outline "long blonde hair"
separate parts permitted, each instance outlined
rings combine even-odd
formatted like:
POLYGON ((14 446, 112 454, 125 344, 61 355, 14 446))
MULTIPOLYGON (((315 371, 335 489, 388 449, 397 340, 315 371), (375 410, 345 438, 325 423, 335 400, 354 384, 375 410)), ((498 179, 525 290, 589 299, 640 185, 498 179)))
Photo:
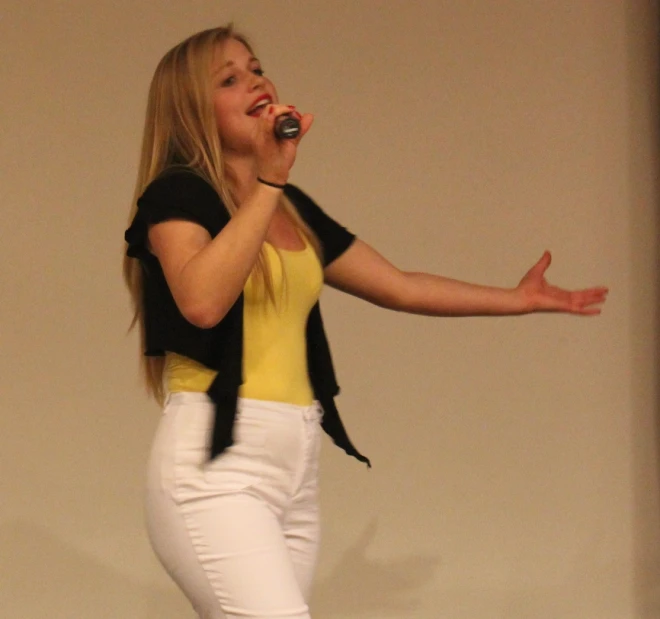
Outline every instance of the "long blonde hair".
MULTIPOLYGON (((245 37, 234 30, 230 24, 196 33, 168 51, 158 64, 150 85, 138 173, 129 218, 129 224, 137 213, 137 201, 149 184, 167 169, 182 166, 198 174, 214 187, 232 217, 238 208, 224 162, 222 149, 213 108, 210 76, 213 58, 218 46, 231 38, 238 40, 253 54, 253 49, 245 37)), ((124 244, 123 276, 130 293, 134 312, 129 331, 138 325, 140 333, 140 354, 142 370, 148 393, 162 404, 164 397, 163 375, 165 366, 165 357, 145 357, 146 337, 142 296, 143 288, 143 272, 138 260, 127 256, 124 244)), ((253 268, 253 280, 265 290, 270 300, 274 301, 273 279, 263 247, 253 268)), ((306 237, 317 253, 321 257, 320 243, 314 233, 305 223, 289 200, 283 196, 280 204, 299 231, 306 237)))

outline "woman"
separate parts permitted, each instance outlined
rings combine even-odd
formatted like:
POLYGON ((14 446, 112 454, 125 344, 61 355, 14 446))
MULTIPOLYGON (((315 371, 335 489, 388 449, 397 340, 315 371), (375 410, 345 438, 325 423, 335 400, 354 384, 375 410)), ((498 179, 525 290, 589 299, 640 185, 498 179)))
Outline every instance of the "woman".
POLYGON ((500 315, 552 310, 593 316, 607 293, 604 287, 570 292, 548 285, 543 276, 551 260, 547 252, 513 290, 479 286, 424 273, 403 273, 327 215, 305 193, 287 183, 298 145, 312 124, 312 116, 279 103, 277 93, 245 38, 228 27, 199 32, 168 52, 157 67, 150 90, 139 175, 127 241, 124 274, 135 304, 135 320, 141 329, 144 367, 149 390, 165 407, 152 450, 148 473, 147 522, 151 543, 163 564, 203 618, 266 617, 305 618, 318 545, 317 466, 321 426, 348 454, 368 463, 348 438, 333 401, 338 390, 317 299, 324 283, 389 309, 429 315, 500 315), (274 134, 276 120, 287 113, 300 120, 300 133, 296 139, 277 139, 274 134))

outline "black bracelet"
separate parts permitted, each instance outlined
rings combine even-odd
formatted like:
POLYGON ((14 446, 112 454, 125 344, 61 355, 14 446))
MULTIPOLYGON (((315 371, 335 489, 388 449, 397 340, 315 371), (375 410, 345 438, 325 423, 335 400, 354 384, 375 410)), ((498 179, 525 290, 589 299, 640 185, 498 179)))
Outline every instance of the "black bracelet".
POLYGON ((284 189, 286 185, 273 183, 265 180, 260 177, 257 177, 257 181, 263 184, 276 188, 280 189, 284 189))

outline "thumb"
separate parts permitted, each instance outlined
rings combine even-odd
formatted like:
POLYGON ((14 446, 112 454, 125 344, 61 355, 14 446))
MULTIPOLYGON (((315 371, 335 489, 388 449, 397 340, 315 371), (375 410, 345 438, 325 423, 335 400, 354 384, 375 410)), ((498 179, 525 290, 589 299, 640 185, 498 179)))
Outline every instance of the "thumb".
POLYGON ((313 122, 314 118, 312 114, 307 113, 302 115, 300 122, 301 124, 301 131, 299 137, 303 137, 307 132, 310 128, 313 122))
POLYGON ((524 276, 522 281, 528 282, 534 280, 543 279, 545 272, 549 266, 551 262, 551 256, 550 252, 546 250, 541 257, 534 266, 532 266, 524 276))
POLYGON ((550 251, 546 250, 541 257, 532 270, 541 274, 542 275, 547 270, 551 263, 552 257, 550 251))

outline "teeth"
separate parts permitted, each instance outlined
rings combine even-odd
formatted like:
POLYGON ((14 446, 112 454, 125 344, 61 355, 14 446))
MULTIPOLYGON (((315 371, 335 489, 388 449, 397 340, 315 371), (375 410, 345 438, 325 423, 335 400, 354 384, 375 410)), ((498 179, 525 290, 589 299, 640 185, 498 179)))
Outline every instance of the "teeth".
POLYGON ((270 104, 270 100, 264 100, 251 109, 248 113, 253 113, 257 111, 270 104))

